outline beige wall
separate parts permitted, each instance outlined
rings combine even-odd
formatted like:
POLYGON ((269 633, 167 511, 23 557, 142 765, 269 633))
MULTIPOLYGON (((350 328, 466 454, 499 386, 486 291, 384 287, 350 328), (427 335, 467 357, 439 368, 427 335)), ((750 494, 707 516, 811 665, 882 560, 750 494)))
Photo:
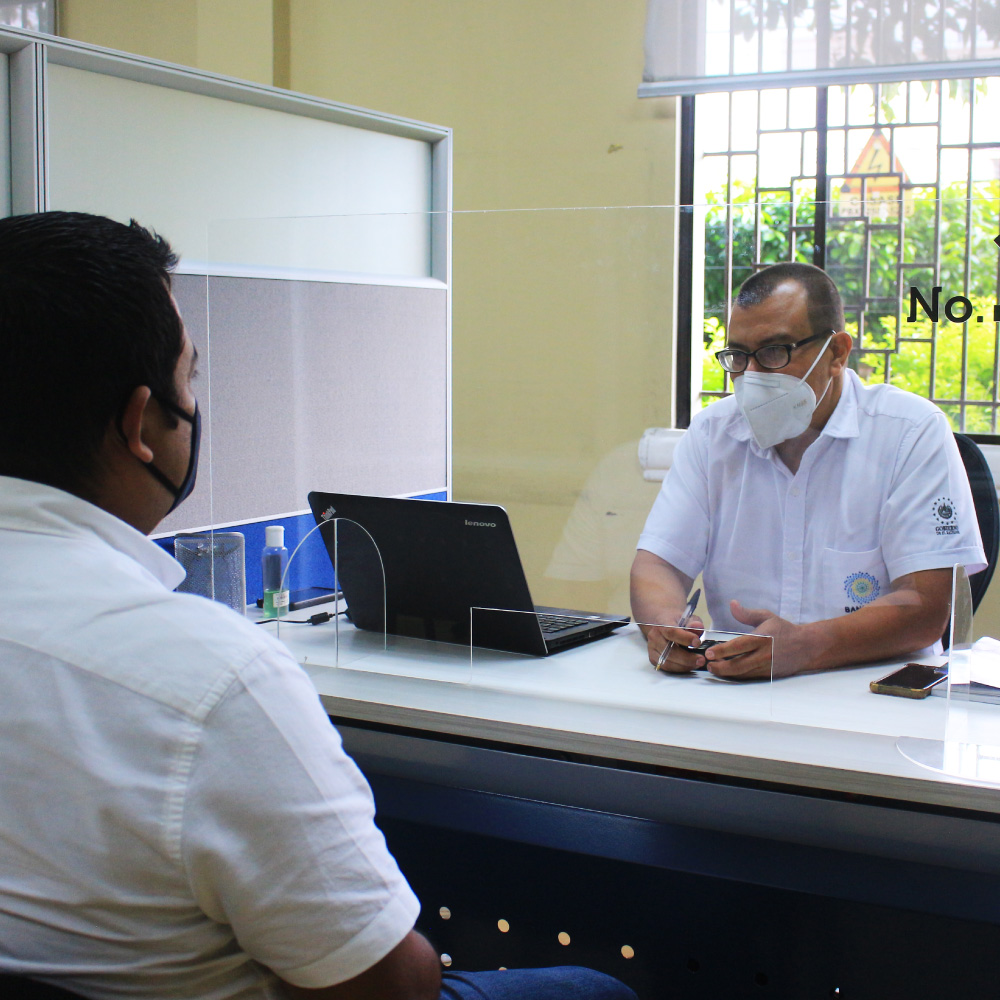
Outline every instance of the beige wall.
MULTIPOLYGON (((543 575, 582 484, 604 456, 623 441, 636 441, 646 426, 670 422, 671 333, 674 218, 671 210, 628 210, 621 206, 670 205, 674 199, 674 101, 639 101, 634 94, 641 75, 645 0, 508 0, 473 4, 463 0, 384 0, 378 4, 293 0, 290 21, 291 88, 454 127, 454 496, 503 503, 511 513, 537 601, 559 604, 574 598, 573 589, 543 575)), ((605 587, 596 586, 584 598, 603 611, 605 587)), ((610 572, 621 577, 627 570, 627 551, 610 572)), ((634 488, 647 495, 636 465, 634 488)))
POLYGON ((64 37, 272 85, 275 65, 274 29, 276 12, 270 0, 98 0, 59 0, 59 31, 64 37))
MULTIPOLYGON (((637 441, 645 426, 670 424, 674 212, 624 206, 670 205, 674 200, 674 100, 637 100, 646 0, 475 0, 275 0, 140 0, 111 4, 103 0, 63 0, 61 30, 70 37, 257 80, 454 128, 454 278, 453 359, 454 497, 503 503, 510 510, 536 599, 557 604, 583 599, 595 610, 625 610, 604 607, 609 590, 621 592, 631 547, 594 572, 612 579, 581 586, 545 579, 544 572, 584 481, 616 446, 637 441)), ((639 494, 631 506, 647 507, 655 490, 642 482, 636 463, 621 488, 639 494)))

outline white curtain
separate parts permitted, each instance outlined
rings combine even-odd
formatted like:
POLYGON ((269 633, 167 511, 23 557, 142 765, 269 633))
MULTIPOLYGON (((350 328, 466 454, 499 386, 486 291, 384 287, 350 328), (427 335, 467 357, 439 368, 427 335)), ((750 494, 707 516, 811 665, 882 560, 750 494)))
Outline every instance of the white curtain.
POLYGON ((639 96, 661 96, 727 90, 903 80, 1000 75, 1000 0, 648 0, 645 46, 646 64, 639 96))
POLYGON ((51 34, 56 34, 56 0, 22 0, 22 2, 0 2, 0 24, 51 34))

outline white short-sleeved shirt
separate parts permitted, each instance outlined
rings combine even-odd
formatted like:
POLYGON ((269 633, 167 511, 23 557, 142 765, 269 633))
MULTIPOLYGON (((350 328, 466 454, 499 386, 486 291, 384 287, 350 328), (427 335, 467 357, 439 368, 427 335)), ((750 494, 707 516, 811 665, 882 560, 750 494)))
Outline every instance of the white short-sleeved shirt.
POLYGON ((794 476, 772 449, 759 449, 732 395, 698 412, 675 450, 674 460, 637 545, 657 555, 692 579, 702 572, 713 628, 746 631, 730 614, 729 601, 734 598, 748 608, 765 608, 797 624, 849 614, 888 592, 891 582, 909 573, 964 564, 971 575, 986 565, 969 484, 954 438, 942 411, 925 399, 888 385, 864 386, 853 371, 846 370, 840 401, 817 440, 806 451, 794 476))
POLYGON ((88 997, 262 998, 283 996, 274 974, 304 988, 332 985, 357 975, 386 955, 411 929, 420 908, 373 822, 373 803, 367 783, 343 749, 307 676, 281 644, 222 605, 196 596, 172 593, 184 572, 163 550, 119 519, 60 490, 0 476, 0 877, 0 969, 53 981, 88 997))

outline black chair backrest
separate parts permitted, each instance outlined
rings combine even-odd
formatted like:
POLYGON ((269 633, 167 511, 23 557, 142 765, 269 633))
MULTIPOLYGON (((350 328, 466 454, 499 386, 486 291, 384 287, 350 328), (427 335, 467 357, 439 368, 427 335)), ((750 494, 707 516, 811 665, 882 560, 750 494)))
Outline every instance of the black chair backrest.
POLYGON ((6 1000, 82 1000, 81 996, 65 989, 22 976, 0 973, 0 996, 6 1000))
POLYGON ((1000 506, 992 473, 981 450, 971 438, 956 432, 955 437, 969 480, 979 526, 988 565, 986 569, 970 577, 973 611, 977 609, 989 585, 995 568, 1000 546, 1000 506))

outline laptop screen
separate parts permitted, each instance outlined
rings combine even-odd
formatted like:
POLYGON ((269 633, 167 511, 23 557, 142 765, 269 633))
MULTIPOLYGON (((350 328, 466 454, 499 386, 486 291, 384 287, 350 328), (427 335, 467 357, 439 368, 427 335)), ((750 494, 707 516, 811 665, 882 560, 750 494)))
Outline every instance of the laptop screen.
MULTIPOLYGON (((524 612, 534 608, 506 511, 500 506, 312 492, 308 500, 317 523, 332 518, 346 519, 338 522, 336 559, 339 579, 353 623, 360 628, 381 631, 383 625, 392 634, 459 643, 469 643, 471 608, 493 608, 524 612)), ((521 614, 490 615, 475 613, 476 644, 544 655, 547 649, 534 616, 521 614)), ((332 561, 334 544, 333 530, 321 530, 332 561)))

